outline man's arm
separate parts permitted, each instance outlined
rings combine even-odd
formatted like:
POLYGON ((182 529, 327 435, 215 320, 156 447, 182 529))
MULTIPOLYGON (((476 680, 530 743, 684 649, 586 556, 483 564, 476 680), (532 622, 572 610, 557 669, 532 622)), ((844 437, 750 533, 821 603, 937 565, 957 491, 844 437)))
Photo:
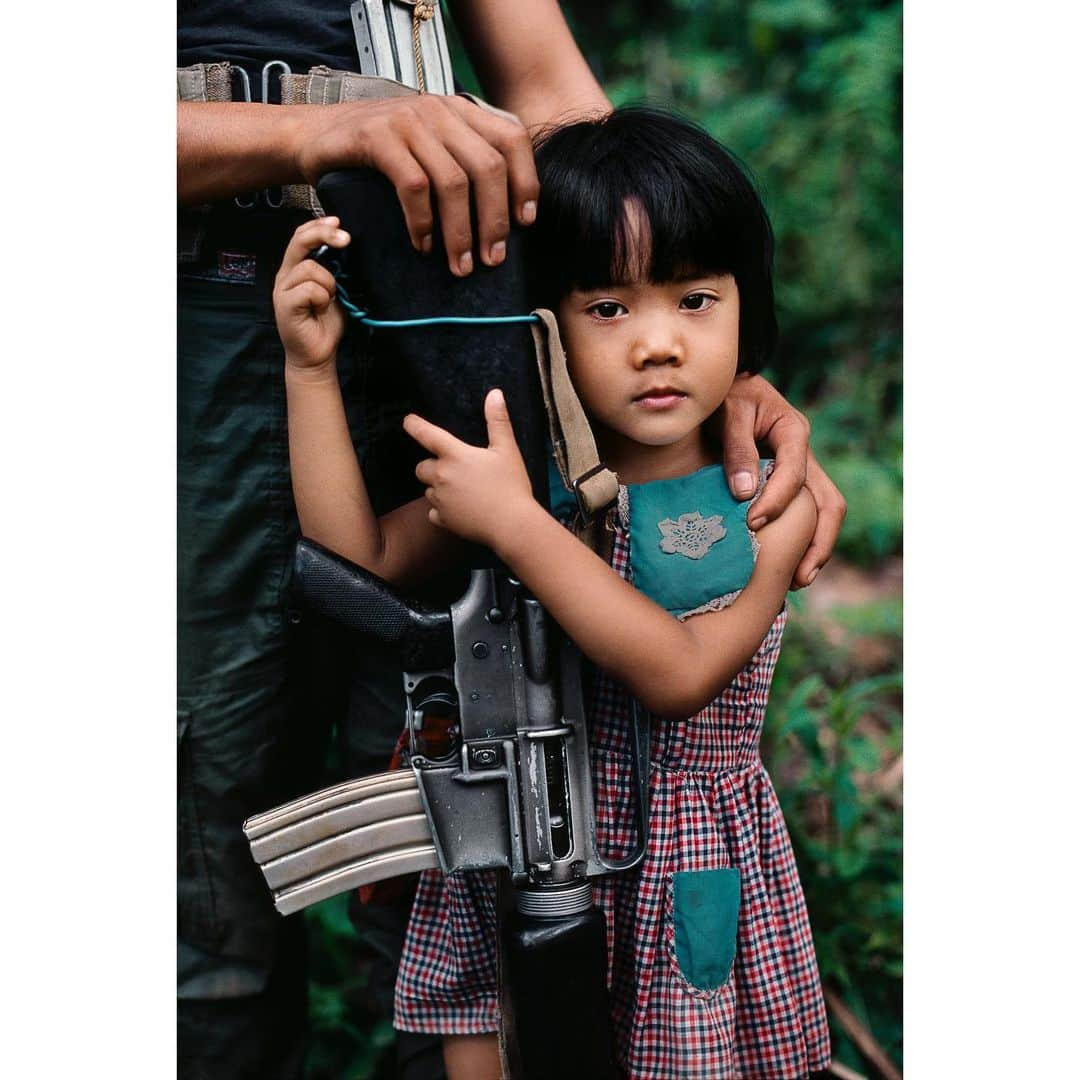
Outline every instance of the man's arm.
POLYGON ((612 107, 577 46, 556 0, 534 0, 516 5, 502 0, 457 0, 452 5, 460 31, 486 95, 492 103, 517 115, 530 131, 573 117, 610 112, 612 107))
MULTIPOLYGON (((492 266, 502 263, 511 217, 524 226, 534 221, 539 187, 528 134, 521 124, 496 116, 459 96, 415 95, 399 98, 321 106, 276 106, 242 103, 178 103, 178 200, 183 204, 204 202, 275 184, 313 182, 331 169, 370 166, 384 173, 394 185, 404 211, 411 241, 418 250, 429 250, 437 205, 451 272, 464 277, 480 262, 492 266), (473 252, 470 195, 475 199, 478 251, 473 252)), ((543 125, 568 114, 610 110, 610 105, 584 61, 554 0, 533 0, 526 4, 508 4, 499 0, 470 0, 459 5, 461 30, 492 102, 520 115, 527 126, 543 125)))

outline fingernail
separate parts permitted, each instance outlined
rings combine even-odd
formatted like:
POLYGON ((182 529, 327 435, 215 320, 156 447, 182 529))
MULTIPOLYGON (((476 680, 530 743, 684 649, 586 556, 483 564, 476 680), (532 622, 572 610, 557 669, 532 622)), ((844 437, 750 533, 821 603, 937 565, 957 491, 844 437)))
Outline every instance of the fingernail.
POLYGON ((820 569, 816 569, 812 570, 808 576, 807 581, 808 584, 812 584, 815 579, 818 575, 820 569))
POLYGON ((529 200, 524 203, 521 210, 522 221, 526 224, 531 224, 535 220, 537 211, 537 203, 533 200, 529 200))
POLYGON ((433 239, 431 234, 426 234, 421 238, 420 245, 421 251, 425 254, 430 254, 433 244, 433 239))
POLYGON ((493 244, 490 250, 489 257, 491 264, 498 264, 502 262, 506 254, 506 244, 502 240, 493 244))
POLYGON ((461 274, 466 275, 472 272, 473 268, 473 258, 471 252, 466 252, 460 257, 458 265, 461 274))
POLYGON ((756 531, 761 528, 767 523, 767 519, 763 516, 759 516, 748 522, 748 526, 751 530, 756 531))
POLYGON ((345 241, 349 240, 349 234, 343 229, 337 229, 335 234, 337 238, 345 241))
POLYGON ((736 495, 741 496, 746 496, 751 494, 754 489, 754 482, 752 474, 747 471, 737 471, 733 477, 733 484, 736 495))

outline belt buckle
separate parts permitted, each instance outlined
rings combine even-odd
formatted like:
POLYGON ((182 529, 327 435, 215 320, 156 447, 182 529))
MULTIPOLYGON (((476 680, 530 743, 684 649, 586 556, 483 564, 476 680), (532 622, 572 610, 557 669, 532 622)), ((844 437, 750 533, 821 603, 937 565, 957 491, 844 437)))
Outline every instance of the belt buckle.
POLYGON ((602 461, 579 476, 571 481, 571 489, 577 501, 580 514, 584 523, 588 525, 596 518, 599 512, 590 512, 586 504, 584 495, 581 490, 581 485, 598 474, 606 470, 606 466, 602 461))

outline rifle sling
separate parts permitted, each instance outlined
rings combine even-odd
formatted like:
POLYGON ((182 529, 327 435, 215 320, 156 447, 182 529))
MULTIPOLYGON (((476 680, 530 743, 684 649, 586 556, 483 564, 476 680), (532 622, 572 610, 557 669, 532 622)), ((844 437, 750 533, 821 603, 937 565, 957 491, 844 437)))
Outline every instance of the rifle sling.
POLYGON ((572 383, 555 316, 548 309, 538 309, 534 312, 542 322, 532 325, 532 330, 552 445, 559 474, 567 489, 576 493, 582 520, 579 535, 591 530, 604 510, 614 503, 618 494, 618 479, 615 473, 602 464, 586 414, 572 383))

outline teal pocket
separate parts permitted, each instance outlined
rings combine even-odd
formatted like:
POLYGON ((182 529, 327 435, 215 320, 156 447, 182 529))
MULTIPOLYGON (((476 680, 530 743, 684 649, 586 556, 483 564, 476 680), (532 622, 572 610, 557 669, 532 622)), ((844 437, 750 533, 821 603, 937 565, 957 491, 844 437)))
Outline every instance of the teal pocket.
POLYGON ((673 873, 673 914, 675 951, 678 968, 693 988, 705 991, 714 990, 724 985, 730 977, 736 949, 738 918, 741 888, 740 873, 736 868, 673 873))

